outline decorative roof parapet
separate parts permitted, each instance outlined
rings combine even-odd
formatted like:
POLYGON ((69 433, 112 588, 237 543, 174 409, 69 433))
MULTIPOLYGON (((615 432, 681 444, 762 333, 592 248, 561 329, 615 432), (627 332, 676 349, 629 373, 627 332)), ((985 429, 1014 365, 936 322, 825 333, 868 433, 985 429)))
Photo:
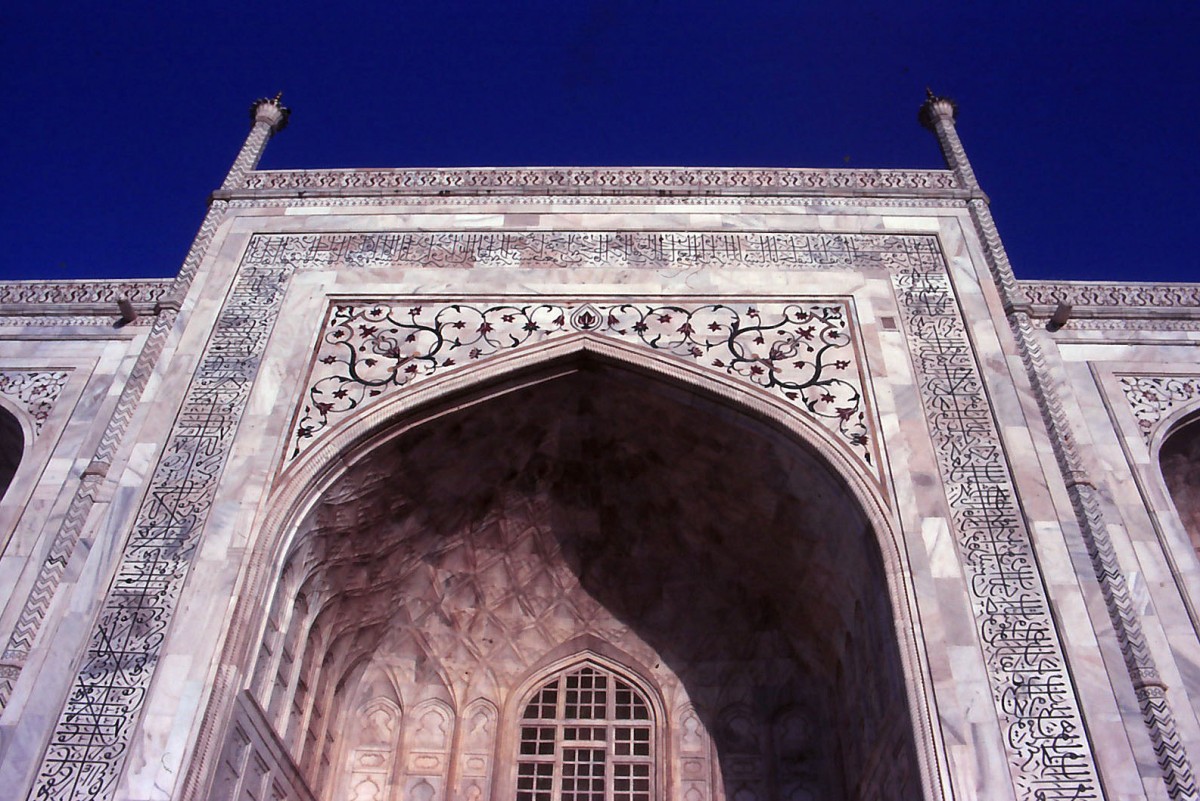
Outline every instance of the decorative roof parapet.
POLYGON ((1169 310, 1175 313, 1185 311, 1200 315, 1200 283, 1109 283, 1042 281, 1019 281, 1021 287, 1034 310, 1040 312, 1052 309, 1061 303, 1069 304, 1077 310, 1093 308, 1117 311, 1135 309, 1146 311, 1153 309, 1169 310))
POLYGON ((122 298, 129 300, 138 311, 151 311, 170 300, 173 279, 54 281, 0 281, 0 313, 17 314, 80 314, 94 311, 117 314, 117 301, 122 298))
POLYGON ((546 168, 353 169, 253 171, 247 174, 240 191, 318 194, 477 194, 495 192, 510 194, 675 194, 838 194, 944 194, 962 189, 949 170, 895 170, 716 168, 546 168))

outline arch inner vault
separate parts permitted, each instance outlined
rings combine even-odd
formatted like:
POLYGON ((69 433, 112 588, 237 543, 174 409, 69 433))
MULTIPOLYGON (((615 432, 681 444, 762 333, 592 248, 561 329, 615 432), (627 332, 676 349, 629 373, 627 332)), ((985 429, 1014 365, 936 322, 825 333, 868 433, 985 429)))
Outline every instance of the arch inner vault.
POLYGON ((858 501, 827 465, 795 437, 685 389, 596 361, 582 361, 549 380, 504 389, 411 425, 358 460, 328 488, 301 523, 277 585, 250 689, 316 797, 324 799, 498 799, 594 801, 919 798, 921 783, 881 549, 858 501))

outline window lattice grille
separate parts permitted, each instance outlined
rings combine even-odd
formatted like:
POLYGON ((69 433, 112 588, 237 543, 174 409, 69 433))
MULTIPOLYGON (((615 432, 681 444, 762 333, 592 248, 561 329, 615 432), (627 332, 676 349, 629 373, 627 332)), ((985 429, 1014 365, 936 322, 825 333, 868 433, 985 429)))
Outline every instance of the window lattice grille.
POLYGON ((654 759, 653 722, 649 706, 642 694, 619 676, 590 662, 558 673, 541 686, 527 702, 521 720, 517 775, 517 801, 650 801, 653 795, 654 759))

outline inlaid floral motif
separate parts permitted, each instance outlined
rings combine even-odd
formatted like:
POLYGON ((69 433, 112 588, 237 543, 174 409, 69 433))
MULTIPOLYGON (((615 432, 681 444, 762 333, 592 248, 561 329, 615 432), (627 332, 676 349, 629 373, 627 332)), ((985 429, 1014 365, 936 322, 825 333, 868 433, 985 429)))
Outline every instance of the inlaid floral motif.
POLYGON ((720 371, 771 392, 804 409, 849 446, 869 466, 875 461, 847 306, 842 303, 806 303, 667 305, 632 303, 607 305, 552 303, 518 305, 365 303, 332 307, 295 435, 294 456, 333 421, 375 398, 445 370, 478 361, 509 350, 573 332, 589 332, 630 342, 720 371))

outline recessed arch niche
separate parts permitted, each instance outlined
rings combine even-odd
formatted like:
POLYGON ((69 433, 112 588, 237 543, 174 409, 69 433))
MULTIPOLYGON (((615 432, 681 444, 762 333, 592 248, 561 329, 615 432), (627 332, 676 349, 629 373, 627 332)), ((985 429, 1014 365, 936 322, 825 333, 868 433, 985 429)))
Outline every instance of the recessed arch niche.
POLYGON ((250 688, 318 799, 514 798, 523 692, 548 658, 569 659, 573 642, 587 641, 610 654, 613 674, 640 675, 662 710, 655 718, 655 799, 916 799, 924 796, 884 558, 864 507, 829 464, 793 434, 706 394, 602 359, 579 356, 542 378, 511 381, 445 407, 352 461, 300 520, 276 587, 250 688))
POLYGON ((1169 432, 1158 449, 1159 463, 1164 481, 1194 550, 1200 553, 1200 414, 1193 414, 1169 432))
POLYGON ((25 450, 26 436, 21 422, 15 414, 0 404, 0 500, 4 497, 14 477, 25 450))

